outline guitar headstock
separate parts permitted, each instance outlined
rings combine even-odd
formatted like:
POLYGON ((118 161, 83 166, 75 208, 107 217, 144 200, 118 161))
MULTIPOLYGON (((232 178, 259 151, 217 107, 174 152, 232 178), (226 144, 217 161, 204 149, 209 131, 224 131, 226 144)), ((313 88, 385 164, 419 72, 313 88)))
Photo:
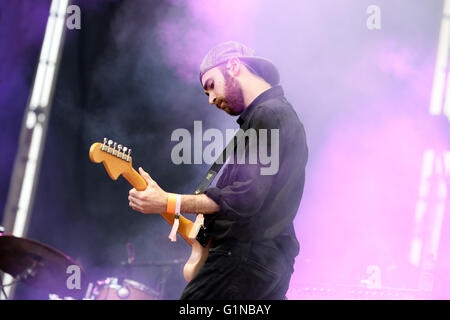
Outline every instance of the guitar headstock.
POLYGON ((131 150, 130 149, 105 138, 103 143, 95 143, 91 145, 89 153, 90 158, 92 162, 99 163, 103 162, 103 163, 107 172, 111 179, 116 180, 122 174, 129 171, 132 171, 132 157, 130 156, 131 150))

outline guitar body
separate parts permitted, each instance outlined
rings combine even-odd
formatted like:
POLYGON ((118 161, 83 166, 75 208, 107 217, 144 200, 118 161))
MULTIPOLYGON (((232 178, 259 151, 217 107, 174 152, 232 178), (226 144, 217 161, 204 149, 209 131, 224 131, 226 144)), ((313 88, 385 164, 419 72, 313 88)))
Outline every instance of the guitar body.
POLYGON ((204 264, 208 256, 209 250, 212 245, 212 239, 210 239, 206 247, 204 247, 197 241, 193 242, 191 254, 183 269, 183 275, 186 281, 189 282, 196 276, 199 270, 204 264))
MULTIPOLYGON (((139 173, 133 169, 131 156, 121 152, 106 145, 106 139, 103 144, 99 143, 94 143, 91 147, 89 153, 91 161, 98 163, 103 163, 108 174, 113 180, 117 180, 121 174, 136 190, 141 191, 146 189, 147 183, 139 173)), ((198 233, 203 223, 203 215, 198 214, 195 223, 180 215, 178 232, 188 244, 192 246, 191 254, 187 262, 184 267, 183 272, 184 277, 187 282, 192 280, 206 261, 210 247, 211 249, 213 238, 209 239, 207 243, 203 246, 196 238, 198 233)), ((173 225, 175 218, 174 214, 168 213, 161 213, 162 217, 171 225, 173 225)))

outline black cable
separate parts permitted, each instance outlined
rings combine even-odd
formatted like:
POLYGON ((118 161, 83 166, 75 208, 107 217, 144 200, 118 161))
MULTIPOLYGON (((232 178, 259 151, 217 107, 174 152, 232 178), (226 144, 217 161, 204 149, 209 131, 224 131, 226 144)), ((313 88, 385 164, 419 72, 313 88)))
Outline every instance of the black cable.
POLYGON ((14 278, 14 279, 11 283, 7 284, 4 285, 0 283, 0 287, 4 295, 6 300, 8 300, 8 298, 6 292, 4 288, 7 287, 8 287, 20 282, 20 281, 25 280, 29 277, 34 277, 35 275, 35 269, 38 263, 37 261, 34 261, 31 267, 30 267, 26 269, 20 274, 14 278))
POLYGON ((14 280, 10 283, 5 285, 0 284, 0 287, 3 294, 5 298, 5 300, 8 300, 8 297, 5 290, 5 287, 11 286, 19 282, 20 280, 20 278, 14 280))
POLYGON ((8 297, 5 290, 3 286, 1 286, 1 289, 3 294, 5 298, 5 300, 8 300, 8 297))

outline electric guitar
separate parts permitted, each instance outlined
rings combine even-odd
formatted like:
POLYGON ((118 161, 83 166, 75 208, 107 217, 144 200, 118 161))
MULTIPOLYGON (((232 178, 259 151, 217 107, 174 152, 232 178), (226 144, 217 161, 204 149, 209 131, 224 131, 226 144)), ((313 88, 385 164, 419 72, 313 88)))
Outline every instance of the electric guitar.
MULTIPOLYGON (((111 179, 116 180, 121 174, 137 191, 142 191, 146 189, 147 183, 143 177, 132 167, 132 157, 130 156, 131 150, 105 138, 103 143, 95 143, 91 145, 89 153, 91 161, 98 163, 103 163, 108 174, 111 179)), ((204 233, 203 224, 203 215, 198 213, 194 223, 180 214, 178 232, 187 243, 192 246, 191 254, 183 269, 184 278, 188 282, 192 280, 206 260, 208 255, 208 251, 212 244, 212 238, 208 238, 204 233)), ((175 215, 170 213, 161 213, 162 217, 172 226, 175 219, 175 215)))

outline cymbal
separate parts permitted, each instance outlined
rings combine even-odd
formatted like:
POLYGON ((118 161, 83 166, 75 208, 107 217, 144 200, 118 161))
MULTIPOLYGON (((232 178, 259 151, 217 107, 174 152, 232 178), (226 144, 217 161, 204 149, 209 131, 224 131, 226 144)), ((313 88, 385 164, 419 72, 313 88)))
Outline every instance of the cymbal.
POLYGON ((84 269, 63 253, 51 247, 37 241, 24 238, 20 238, 10 235, 0 235, 0 269, 16 278, 21 275, 21 279, 24 283, 48 292, 68 296, 79 295, 87 284, 87 278, 84 269), (69 289, 67 284, 74 284, 73 277, 68 281, 69 277, 76 274, 79 269, 80 281, 80 289, 69 289), (80 269, 72 267, 68 270, 68 266, 78 266, 80 269), (27 273, 27 269, 29 274, 25 278, 23 275, 27 273), (74 273, 73 269, 77 270, 74 273))

